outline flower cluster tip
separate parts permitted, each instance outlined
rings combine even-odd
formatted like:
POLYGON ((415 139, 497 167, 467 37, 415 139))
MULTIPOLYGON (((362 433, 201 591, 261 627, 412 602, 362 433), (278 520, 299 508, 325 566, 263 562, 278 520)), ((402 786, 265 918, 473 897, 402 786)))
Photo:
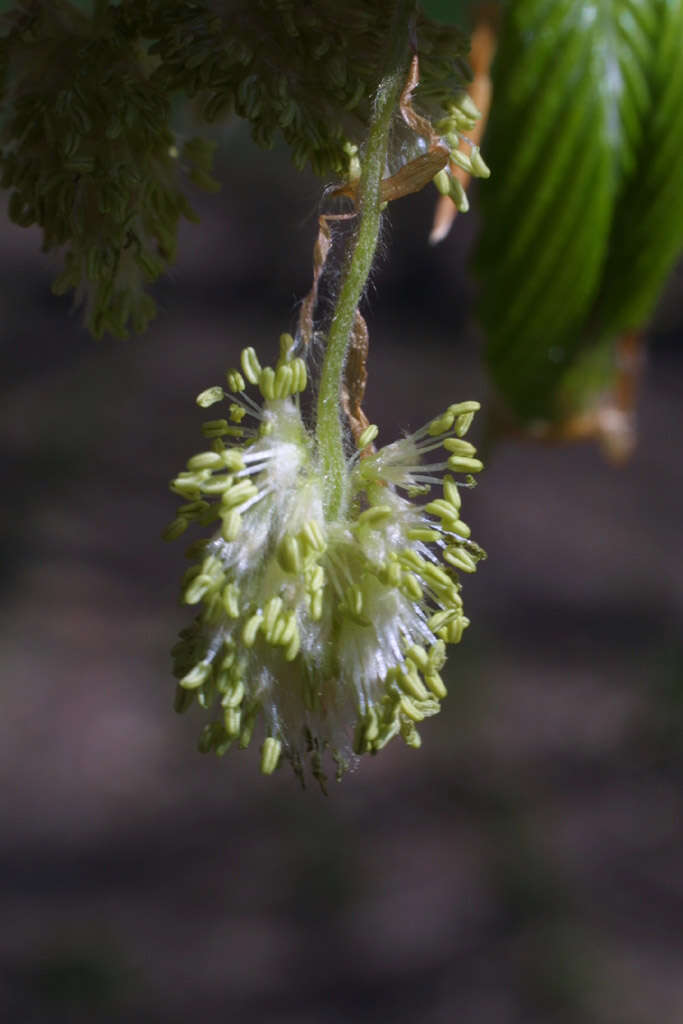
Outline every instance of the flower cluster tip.
POLYGON ((421 744, 417 724, 438 711, 447 691, 441 676, 447 645, 458 643, 469 623, 463 612, 459 574, 473 572, 483 554, 461 517, 461 488, 471 486, 482 465, 465 435, 479 406, 477 402, 456 403, 415 433, 372 451, 379 428, 371 423, 357 439, 357 451, 346 460, 348 502, 332 519, 326 515, 325 486, 315 436, 303 420, 299 399, 307 384, 306 365, 289 334, 280 338, 280 355, 275 367, 262 366, 253 348, 243 350, 239 369, 227 373, 227 387, 212 387, 197 396, 202 409, 228 400, 226 418, 205 421, 203 431, 211 446, 191 458, 170 486, 184 500, 165 533, 167 540, 181 536, 190 524, 213 528, 213 535, 192 544, 186 553, 192 563, 183 580, 182 600, 199 611, 173 650, 177 685, 176 708, 183 711, 194 702, 218 713, 202 730, 199 749, 223 754, 233 743, 248 747, 257 719, 264 721, 261 770, 270 775, 284 754, 302 779, 307 758, 313 775, 324 785, 323 753, 333 756, 339 778, 361 753, 376 753, 398 734, 413 748, 421 744), (260 403, 249 396, 248 384, 260 391, 260 403))

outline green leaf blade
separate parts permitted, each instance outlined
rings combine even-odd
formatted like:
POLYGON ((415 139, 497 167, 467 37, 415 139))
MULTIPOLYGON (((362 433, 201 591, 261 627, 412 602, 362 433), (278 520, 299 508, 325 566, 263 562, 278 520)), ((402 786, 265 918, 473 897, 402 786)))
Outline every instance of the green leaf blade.
POLYGON ((627 305, 641 313, 648 304, 640 296, 656 294, 677 245, 667 244, 643 266, 639 252, 653 230, 666 234, 667 211, 679 205, 669 185, 672 165, 683 157, 683 140, 666 138, 654 110, 659 80, 659 108, 672 111, 683 107, 683 62, 680 58, 683 0, 598 0, 587 5, 570 0, 521 0, 507 9, 493 72, 494 101, 484 149, 495 174, 481 191, 483 226, 475 262, 481 279, 481 318, 487 334, 486 356, 494 382, 507 405, 523 420, 565 415, 562 383, 591 337, 597 343, 615 323, 630 320, 616 314, 627 305), (612 265, 616 269, 625 259, 630 262, 633 295, 618 300, 614 286, 610 306, 601 299, 612 265), (647 209, 645 233, 637 224, 622 225, 623 212, 636 201, 647 209), (603 309, 604 330, 596 330, 596 309, 603 309), (662 66, 676 51, 677 60, 664 74, 662 66), (639 186, 645 164, 648 182, 639 186))

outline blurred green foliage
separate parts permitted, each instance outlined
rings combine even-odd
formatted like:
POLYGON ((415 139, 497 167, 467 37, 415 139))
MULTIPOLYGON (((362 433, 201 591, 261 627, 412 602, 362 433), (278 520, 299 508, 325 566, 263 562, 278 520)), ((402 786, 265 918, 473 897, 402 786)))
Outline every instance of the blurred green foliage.
MULTIPOLYGON (((177 129, 172 115, 184 104, 199 132, 234 113, 249 122, 254 140, 267 149, 282 135, 298 168, 309 163, 317 174, 344 177, 361 141, 377 85, 394 0, 369 5, 318 0, 314 4, 285 0, 227 0, 217 7, 197 0, 121 0, 117 3, 28 0, 5 6, 0 25, 0 168, 2 188, 10 190, 9 216, 22 227, 36 224, 43 230, 43 249, 62 249, 66 267, 55 283, 57 293, 74 289, 91 333, 125 336, 129 327, 142 332, 156 309, 147 289, 174 260, 179 221, 195 218, 187 197, 188 182, 210 190, 219 187, 210 176, 212 145, 202 137, 188 139, 177 129)), ((466 69, 460 58, 467 48, 464 35, 419 13, 417 20, 421 65, 420 98, 433 117, 444 117, 453 95, 464 88, 466 69)))
MULTIPOLYGON (((200 131, 233 113, 249 122, 255 142, 268 148, 282 134, 298 167, 308 162, 320 175, 345 176, 362 138, 376 81, 391 0, 375 4, 253 0, 226 0, 222 7, 193 0, 54 0, 0 0, 1 173, 11 216, 19 225, 39 224, 45 249, 61 249, 65 263, 54 290, 74 290, 92 333, 142 331, 156 309, 147 287, 173 262, 180 219, 193 217, 187 187, 218 188, 211 175, 212 146, 202 137, 189 139, 175 127, 174 116, 184 104, 184 126, 194 121, 200 131)), ((683 196, 679 169, 683 160, 683 0, 517 0, 485 5, 473 0, 421 0, 417 26, 420 61, 419 107, 438 124, 453 94, 464 87, 466 40, 456 26, 472 27, 482 11, 498 10, 498 49, 492 72, 494 100, 483 149, 494 176, 480 190, 482 225, 474 260, 481 286, 480 317, 486 335, 485 360, 500 398, 519 421, 563 420, 589 406, 616 376, 615 345, 621 334, 644 327, 683 243, 683 196)))
POLYGON ((493 104, 484 149, 495 175, 480 192, 483 221, 475 260, 481 284, 480 316, 487 336, 486 359, 499 394, 520 419, 563 418, 584 407, 615 372, 613 345, 620 333, 644 326, 683 243, 683 190, 679 185, 683 153, 683 4, 678 0, 604 0, 588 4, 567 0, 516 0, 505 7, 493 75, 493 104))

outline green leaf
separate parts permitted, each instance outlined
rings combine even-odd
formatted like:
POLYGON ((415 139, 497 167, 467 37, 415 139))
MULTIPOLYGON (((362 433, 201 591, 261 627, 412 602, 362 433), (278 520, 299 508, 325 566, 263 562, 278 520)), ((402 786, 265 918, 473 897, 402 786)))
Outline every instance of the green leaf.
POLYGON ((605 331, 623 320, 616 283, 626 264, 632 265, 633 295, 626 298, 639 316, 647 314, 677 249, 676 230, 666 237, 666 206, 674 202, 670 168, 683 143, 667 141, 683 80, 680 57, 682 0, 598 0, 589 4, 571 0, 520 0, 506 9, 493 76, 494 100, 484 153, 495 174, 481 190, 483 223, 476 261, 481 280, 481 318, 488 336, 486 354, 491 374, 505 402, 523 419, 563 415, 559 400, 563 378, 572 371, 589 338, 604 346, 605 331), (637 197, 648 224, 660 234, 647 239, 647 231, 634 228, 626 213, 637 197), (611 297, 604 301, 603 329, 596 330, 596 309, 605 288, 611 297), (662 253, 643 270, 642 246, 662 253), (653 135, 663 155, 652 153, 653 135))
POLYGON ((663 0, 658 5, 658 16, 653 37, 652 59, 648 71, 649 106, 645 114, 636 172, 630 176, 619 198, 613 222, 596 314, 596 319, 603 334, 616 334, 641 327, 649 317, 665 281, 683 245, 683 44, 683 2, 679 0, 663 0))
POLYGON ((471 6, 468 0, 421 0, 420 7, 429 18, 435 21, 460 27, 466 27, 471 19, 471 6))

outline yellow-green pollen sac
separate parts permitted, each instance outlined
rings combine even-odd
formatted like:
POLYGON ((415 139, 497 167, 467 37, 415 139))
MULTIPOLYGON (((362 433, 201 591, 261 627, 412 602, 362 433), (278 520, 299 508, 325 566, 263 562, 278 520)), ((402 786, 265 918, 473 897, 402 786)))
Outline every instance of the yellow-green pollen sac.
POLYGON ((325 484, 313 435, 302 419, 298 398, 307 385, 307 371, 290 335, 282 335, 276 367, 262 367, 253 349, 243 350, 240 369, 227 373, 227 388, 211 387, 196 399, 205 408, 227 399, 227 414, 204 423, 206 450, 192 457, 170 486, 183 501, 164 535, 170 540, 180 536, 191 523, 215 529, 211 537, 194 543, 186 552, 192 563, 183 580, 182 599, 200 612, 174 648, 177 711, 186 709, 195 700, 213 716, 200 735, 200 750, 223 754, 233 743, 248 747, 257 719, 262 721, 261 769, 270 775, 284 754, 302 779, 306 757, 314 776, 324 785, 322 754, 329 752, 336 764, 338 779, 360 753, 377 753, 398 733, 413 747, 421 745, 416 725, 439 710, 446 691, 441 675, 448 644, 458 643, 469 622, 463 612, 459 574, 473 572, 484 553, 470 538, 470 528, 460 519, 461 488, 471 486, 482 465, 465 436, 479 403, 457 403, 412 435, 367 454, 378 428, 369 426, 358 439, 357 451, 347 459, 349 503, 334 519, 326 518, 325 484), (260 404, 247 394, 247 383, 261 391, 260 404))

